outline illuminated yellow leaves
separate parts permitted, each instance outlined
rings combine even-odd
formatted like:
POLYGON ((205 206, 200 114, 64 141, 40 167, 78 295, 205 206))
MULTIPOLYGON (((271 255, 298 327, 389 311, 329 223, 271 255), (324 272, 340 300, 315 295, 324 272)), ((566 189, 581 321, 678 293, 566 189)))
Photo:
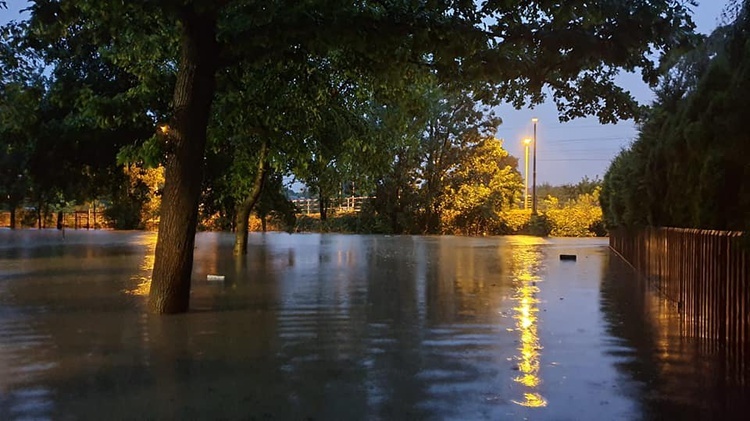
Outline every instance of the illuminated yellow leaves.
POLYGON ((453 232, 470 235, 499 233, 499 212, 512 206, 523 189, 521 176, 514 168, 515 162, 502 147, 501 142, 492 138, 483 140, 472 147, 470 152, 450 171, 444 197, 443 226, 448 227, 453 232))
POLYGON ((566 203, 563 207, 559 204, 556 198, 549 197, 545 199, 543 205, 544 213, 547 217, 550 223, 550 235, 560 237, 568 236, 571 237, 579 237, 594 236, 598 234, 591 228, 602 222, 602 210, 599 204, 599 194, 600 188, 597 188, 593 194, 584 194, 580 195, 573 201, 566 203))
MULTIPOLYGON (((598 201, 599 187, 591 194, 581 194, 576 199, 563 204, 555 197, 549 196, 540 201, 540 209, 543 220, 546 225, 546 231, 548 235, 556 237, 588 237, 600 235, 604 235, 602 220, 602 211, 598 201)), ((511 209, 500 212, 499 217, 508 234, 524 232, 528 229, 530 222, 530 211, 522 209, 511 209)))
POLYGON ((158 192, 163 188, 164 182, 164 168, 160 166, 156 168, 145 168, 133 165, 129 165, 123 169, 129 180, 129 189, 133 192, 139 192, 146 196, 141 209, 141 224, 145 230, 154 230, 158 227, 161 198, 158 192))

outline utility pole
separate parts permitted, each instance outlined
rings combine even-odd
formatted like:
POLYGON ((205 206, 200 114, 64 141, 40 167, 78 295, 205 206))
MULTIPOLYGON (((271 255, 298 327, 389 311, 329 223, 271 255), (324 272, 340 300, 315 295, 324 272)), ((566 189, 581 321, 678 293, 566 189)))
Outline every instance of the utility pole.
POLYGON ((537 139, 537 126, 538 118, 532 118, 533 126, 533 171, 532 194, 532 215, 537 215, 537 203, 536 184, 537 172, 536 161, 537 139))
POLYGON ((525 138, 523 142, 525 146, 525 153, 524 166, 525 164, 524 175, 525 180, 524 187, 524 200, 523 209, 528 211, 529 205, 529 146, 533 140, 529 138, 525 138))

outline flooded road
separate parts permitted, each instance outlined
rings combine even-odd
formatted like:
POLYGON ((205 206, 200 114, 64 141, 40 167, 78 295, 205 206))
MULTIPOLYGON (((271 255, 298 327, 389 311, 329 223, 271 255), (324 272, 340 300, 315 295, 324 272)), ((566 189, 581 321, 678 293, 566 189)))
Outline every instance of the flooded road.
POLYGON ((724 418, 741 420, 750 408, 742 367, 729 367, 723 352, 708 342, 679 336, 684 330, 672 309, 636 277, 630 267, 610 252, 604 239, 479 238, 294 234, 251 234, 248 256, 234 259, 231 234, 201 233, 197 238, 190 314, 154 317, 144 311, 156 234, 149 233, 67 231, 64 241, 58 231, 0 231, 0 420, 159 419, 473 419, 608 420, 724 418), (561 253, 578 255, 576 263, 558 260, 561 253), (225 282, 207 282, 208 274, 225 275, 225 282))

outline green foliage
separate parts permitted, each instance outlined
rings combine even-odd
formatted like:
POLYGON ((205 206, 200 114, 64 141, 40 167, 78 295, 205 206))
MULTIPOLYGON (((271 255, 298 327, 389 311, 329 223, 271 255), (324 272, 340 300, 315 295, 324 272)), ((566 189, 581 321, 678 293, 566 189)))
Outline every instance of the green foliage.
POLYGON ((566 184, 554 186, 548 183, 544 183, 537 186, 537 197, 542 198, 549 196, 555 197, 563 204, 576 199, 583 194, 594 194, 594 191, 601 187, 602 181, 597 178, 591 179, 586 176, 576 184, 566 184))
POLYGON ((104 213, 105 217, 110 223, 113 228, 119 230, 131 230, 141 228, 141 216, 140 218, 142 204, 129 195, 123 196, 114 196, 111 205, 107 207, 104 213))
POLYGON ((8 209, 15 209, 23 202, 31 185, 31 175, 28 168, 33 151, 33 138, 35 134, 34 127, 38 125, 37 112, 40 100, 41 90, 16 83, 4 85, 0 91, 0 137, 3 141, 0 145, 0 203, 7 204, 8 209))
MULTIPOLYGON (((26 65, 42 59, 51 70, 50 100, 60 115, 44 118, 43 132, 68 135, 60 146, 42 138, 41 148, 53 147, 60 161, 93 154, 103 165, 71 160, 88 172, 115 174, 112 161, 101 158, 119 150, 119 163, 143 162, 151 167, 163 161, 170 150, 154 133, 155 125, 174 118, 173 95, 181 48, 179 33, 186 24, 216 25, 219 65, 212 130, 228 152, 247 145, 249 151, 238 156, 253 156, 260 136, 270 138, 275 151, 272 165, 283 173, 291 171, 328 196, 342 180, 367 188, 385 187, 387 177, 380 181, 377 168, 388 167, 395 147, 411 140, 371 134, 363 123, 379 106, 402 107, 402 115, 420 117, 405 94, 409 86, 433 78, 431 118, 433 149, 419 151, 432 166, 423 177, 430 191, 423 204, 422 231, 439 230, 439 203, 444 188, 438 180, 450 158, 440 142, 451 138, 450 126, 436 117, 450 91, 472 92, 467 102, 493 104, 504 99, 518 105, 541 102, 544 86, 548 86, 565 119, 592 112, 605 121, 637 113, 632 99, 609 81, 616 69, 643 67, 646 79, 653 79, 654 69, 647 56, 652 47, 680 48, 689 37, 690 21, 680 1, 662 0, 636 10, 628 3, 607 5, 585 0, 569 2, 563 7, 542 2, 526 5, 491 1, 479 8, 475 4, 448 2, 379 2, 362 4, 343 1, 281 2, 122 2, 110 4, 92 0, 57 2, 39 0, 30 2, 30 24, 3 28, 4 75, 35 68, 26 65), (112 138, 112 130, 122 134, 110 143, 93 141, 102 137, 112 138), (25 58, 5 52, 27 51, 25 58), (540 16, 531 23, 521 16, 540 16)), ((245 189, 237 185, 250 178, 249 161, 234 168, 234 177, 209 170, 211 207, 223 208, 245 189)), ((47 172, 42 190, 65 190, 66 195, 93 181, 83 177, 60 187, 50 180, 71 180, 65 168, 47 172)), ((56 160, 37 158, 36 169, 55 168, 56 160)), ((401 117, 401 134, 411 131, 409 119, 401 117)), ((389 204, 398 213, 405 206, 389 204)))
POLYGON ((564 205, 561 205, 558 199, 553 197, 549 197, 543 201, 541 208, 546 219, 546 223, 549 229, 549 235, 557 237, 575 237, 602 236, 606 234, 602 227, 602 210, 599 202, 600 188, 597 187, 592 194, 585 193, 572 200, 567 201, 564 205))
POLYGON ((501 234, 529 234, 530 230, 531 214, 529 210, 525 209, 509 209, 502 212, 500 212, 498 216, 501 222, 501 234))
POLYGON ((544 213, 534 215, 530 215, 530 218, 528 230, 528 234, 538 236, 544 237, 549 236, 552 230, 552 224, 549 217, 544 213))
POLYGON ((379 213, 374 206, 374 200, 369 200, 363 204, 360 213, 357 215, 358 219, 357 231, 355 232, 366 234, 391 234, 403 232, 398 229, 398 227, 409 224, 405 221, 397 221, 396 229, 394 229, 393 222, 384 216, 388 213, 379 213))
POLYGON ((601 199, 606 225, 610 227, 666 226, 730 230, 747 230, 750 226, 750 189, 747 182, 750 178, 750 169, 746 158, 750 150, 744 118, 750 111, 746 101, 750 91, 750 45, 748 15, 749 2, 745 1, 736 21, 729 27, 718 29, 698 48, 682 58, 663 80, 657 93, 657 101, 652 107, 643 123, 637 141, 614 160, 605 176, 601 199))
POLYGON ((444 227, 448 227, 452 232, 471 235, 486 234, 497 234, 502 232, 502 225, 499 215, 503 210, 511 208, 520 198, 523 188, 523 179, 516 169, 518 161, 503 150, 500 142, 493 138, 486 138, 470 147, 465 157, 451 170, 446 178, 447 183, 443 205, 444 227))
POLYGON ((125 72, 107 57, 114 45, 110 39, 102 39, 103 33, 87 23, 67 26, 77 11, 72 3, 38 2, 31 5, 32 17, 29 22, 12 23, 0 29, 0 129, 0 136, 4 144, 0 151, 0 161, 6 158, 11 161, 0 174, 0 189, 12 208, 28 201, 45 208, 60 201, 82 203, 110 193, 123 181, 115 156, 121 147, 148 137, 153 130, 153 123, 143 108, 159 101, 143 102, 154 97, 132 93, 139 83, 133 75, 125 72))
POLYGON ((164 179, 163 168, 147 168, 129 165, 123 169, 124 182, 118 186, 111 196, 111 202, 105 210, 105 216, 113 228, 126 230, 141 229, 154 230, 158 226, 160 206, 160 191, 163 187, 164 179))
POLYGON ((155 134, 138 144, 127 144, 121 147, 116 155, 116 161, 118 165, 125 165, 135 163, 140 164, 148 168, 155 168, 162 164, 166 153, 166 144, 164 136, 155 134))
MULTIPOLYGON (((472 94, 462 90, 452 90, 450 85, 443 87, 432 87, 426 92, 428 106, 423 133, 420 143, 420 165, 417 172, 422 181, 421 196, 421 206, 424 210, 421 226, 422 232, 429 233, 446 232, 442 225, 445 219, 443 202, 450 191, 448 178, 450 173, 460 167, 466 168, 464 161, 471 158, 472 147, 486 138, 493 137, 497 127, 502 121, 494 115, 490 108, 474 101, 472 94)), ((505 165, 500 162, 496 162, 502 169, 505 165)))
POLYGON ((280 227, 289 232, 293 231, 296 221, 296 209, 294 205, 286 196, 284 190, 284 186, 282 174, 274 172, 268 175, 260 197, 255 210, 256 214, 263 222, 265 231, 265 222, 270 218, 275 225, 280 227))
MULTIPOLYGON (((149 306, 155 312, 184 312, 189 308, 189 273, 209 125, 223 123, 210 120, 216 98, 233 96, 227 86, 239 86, 239 94, 261 90, 264 68, 271 80, 291 66, 293 76, 279 80, 290 86, 324 86, 318 80, 333 81, 327 97, 343 97, 321 108, 304 101, 305 115, 313 116, 311 130, 289 130, 270 135, 291 108, 283 95, 255 105, 241 97, 235 114, 253 109, 251 122, 234 117, 229 131, 243 143, 272 142, 294 138, 301 147, 275 148, 284 157, 272 165, 281 172, 290 167, 320 193, 324 219, 326 203, 342 176, 353 174, 363 155, 372 154, 367 137, 356 127, 366 114, 359 106, 372 96, 379 102, 421 76, 434 77, 439 99, 460 91, 465 97, 428 102, 439 110, 428 114, 427 146, 416 155, 425 158, 426 176, 418 181, 426 187, 420 224, 427 231, 440 230, 443 175, 460 160, 450 156, 463 141, 476 142, 460 124, 474 125, 479 119, 447 124, 451 117, 443 107, 461 107, 466 114, 478 104, 493 105, 505 100, 519 106, 541 102, 550 91, 563 119, 595 113, 602 122, 634 116, 640 111, 632 97, 612 82, 618 71, 641 68, 644 80, 655 82, 656 70, 650 58, 653 50, 669 52, 686 44, 693 26, 683 0, 653 0, 642 2, 588 0, 515 2, 490 0, 484 2, 423 0, 356 2, 345 0, 276 1, 214 0, 168 1, 32 0, 29 7, 31 17, 22 48, 3 35, 2 61, 7 50, 38 52, 52 73, 29 166, 36 187, 33 200, 40 203, 61 195, 67 198, 75 193, 95 197, 117 177, 115 155, 126 145, 140 146, 153 135, 156 125, 167 121, 171 127, 161 154, 167 173, 164 216, 154 267, 149 306), (226 79, 245 76, 248 71, 249 83, 225 84, 226 79), (249 136, 247 130, 263 130, 261 137, 249 136), (300 71, 309 62, 315 63, 307 73, 300 71)), ((213 196, 223 206, 232 192, 222 189, 213 196)), ((258 161, 256 181, 262 179, 267 160, 258 161)), ((319 95, 302 95, 306 100, 326 97, 325 90, 311 89, 319 95)), ((139 153, 133 148, 120 155, 121 160, 139 153)), ((222 179, 221 169, 210 180, 222 179)))
MULTIPOLYGON (((499 235, 520 234, 561 237, 584 237, 603 236, 607 234, 602 218, 602 212, 598 199, 600 189, 596 188, 593 194, 583 194, 563 204, 555 197, 549 196, 542 203, 543 212, 533 217, 529 210, 513 208, 491 209, 486 207, 472 208, 459 213, 451 214, 451 219, 444 222, 443 226, 447 233, 466 235, 499 235)), ((347 213, 333 216, 324 222, 314 215, 300 215, 295 230, 301 231, 358 233, 363 234, 401 234, 393 230, 388 219, 377 213, 371 205, 365 205, 360 213, 347 213)))
POLYGON ((388 221, 371 212, 364 208, 361 212, 357 213, 350 212, 334 213, 324 221, 320 220, 319 215, 302 215, 298 217, 296 222, 295 231, 300 232, 328 232, 366 234, 394 234, 389 225, 388 221))

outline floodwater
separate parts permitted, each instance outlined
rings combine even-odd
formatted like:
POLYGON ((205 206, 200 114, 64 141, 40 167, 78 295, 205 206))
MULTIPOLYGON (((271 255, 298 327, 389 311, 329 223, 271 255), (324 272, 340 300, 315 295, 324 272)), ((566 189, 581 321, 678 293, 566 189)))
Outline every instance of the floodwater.
POLYGON ((197 238, 190 314, 157 317, 144 311, 156 234, 94 231, 67 231, 64 240, 58 231, 0 231, 0 420, 209 419, 451 419, 630 420, 645 419, 742 418, 750 408, 745 377, 725 363, 719 351, 698 339, 681 337, 676 315, 600 239, 542 239, 530 237, 493 237, 487 238, 294 234, 251 234, 248 257, 234 259, 231 234, 201 233, 197 238), (577 254, 577 262, 559 261, 560 253, 577 254), (207 282, 207 274, 225 275, 225 282, 207 282))

